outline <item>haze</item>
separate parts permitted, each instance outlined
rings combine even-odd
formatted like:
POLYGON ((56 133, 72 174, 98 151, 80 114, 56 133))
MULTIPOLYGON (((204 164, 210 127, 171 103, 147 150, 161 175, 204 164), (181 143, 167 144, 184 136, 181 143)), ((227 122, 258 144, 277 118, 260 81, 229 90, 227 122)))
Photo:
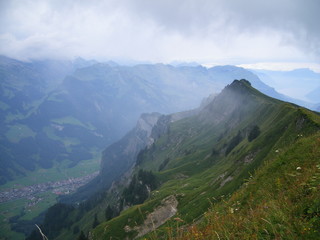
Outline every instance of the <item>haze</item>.
POLYGON ((319 17, 320 2, 316 0, 284 0, 258 1, 246 0, 242 1, 194 0, 163 0, 159 1, 127 0, 123 1, 109 0, 100 1, 96 0, 88 1, 57 0, 53 1, 33 0, 17 1, 0 0, 0 54, 24 60, 50 58, 73 58, 79 56, 85 58, 101 60, 130 60, 169 63, 173 61, 195 61, 206 65, 227 64, 258 64, 264 63, 265 68, 272 68, 272 64, 281 62, 284 68, 293 63, 299 66, 303 65, 319 71, 320 39, 319 17))

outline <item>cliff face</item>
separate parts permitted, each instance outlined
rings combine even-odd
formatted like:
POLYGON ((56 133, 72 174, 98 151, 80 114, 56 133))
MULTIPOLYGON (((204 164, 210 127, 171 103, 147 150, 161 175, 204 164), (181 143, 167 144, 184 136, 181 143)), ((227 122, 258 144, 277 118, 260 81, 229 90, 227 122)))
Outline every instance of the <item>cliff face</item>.
POLYGON ((69 197, 65 197, 62 201, 68 203, 79 202, 89 197, 96 192, 103 190, 107 190, 112 185, 113 181, 117 181, 120 177, 134 166, 136 157, 142 149, 152 144, 154 140, 151 134, 153 128, 161 116, 159 113, 152 113, 148 114, 142 114, 137 122, 136 126, 120 140, 112 144, 103 151, 101 162, 101 169, 99 175, 89 183, 82 188, 78 190, 78 192, 69 197))
POLYGON ((89 183, 80 189, 74 195, 63 197, 60 201, 67 203, 72 203, 81 201, 86 199, 96 192, 109 189, 114 181, 119 181, 121 177, 125 174, 127 175, 134 166, 138 157, 139 152, 144 149, 151 147, 154 142, 164 134, 166 134, 169 130, 169 125, 174 122, 194 115, 199 112, 200 108, 193 110, 166 115, 163 115, 159 113, 145 113, 140 116, 135 127, 121 139, 107 147, 102 153, 101 168, 99 175, 89 183))
POLYGON ((142 114, 137 123, 136 127, 133 129, 119 141, 111 145, 104 150, 101 165, 101 169, 99 177, 102 184, 107 188, 109 187, 113 180, 117 180, 124 173, 136 164, 137 157, 140 151, 151 146, 156 140, 169 131, 169 125, 174 122, 194 115, 200 110, 197 109, 168 115, 162 115, 158 113, 142 114))
POLYGON ((103 153, 101 165, 100 178, 105 187, 109 187, 111 183, 119 177, 125 172, 129 170, 134 164, 136 158, 139 151, 153 143, 154 139, 151 137, 151 133, 152 129, 156 124, 161 114, 157 113, 152 113, 150 114, 142 114, 137 123, 136 127, 123 137, 122 139, 106 148, 103 153))

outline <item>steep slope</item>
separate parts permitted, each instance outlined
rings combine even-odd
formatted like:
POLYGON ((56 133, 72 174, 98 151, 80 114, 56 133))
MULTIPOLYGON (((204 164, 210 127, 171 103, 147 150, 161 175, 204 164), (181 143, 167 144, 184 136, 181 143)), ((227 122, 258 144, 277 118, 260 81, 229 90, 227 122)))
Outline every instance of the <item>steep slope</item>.
POLYGON ((306 137, 320 131, 319 116, 302 108, 267 97, 251 87, 247 80, 235 81, 227 87, 208 105, 196 115, 168 124, 164 133, 154 144, 140 154, 137 161, 136 174, 139 169, 152 170, 162 185, 155 191, 151 192, 148 199, 142 204, 134 206, 124 211, 117 217, 96 227, 90 234, 92 239, 107 239, 111 237, 121 239, 139 237, 154 229, 152 225, 159 226, 158 237, 166 234, 165 227, 176 226, 178 221, 188 224, 199 220, 210 207, 212 201, 220 202, 221 196, 227 196, 237 190, 255 171, 263 163, 299 140, 301 136, 306 137), (161 211, 163 217, 157 217, 161 211), (175 221, 171 216, 175 216, 175 221))
POLYGON ((140 151, 149 146, 164 133, 167 131, 167 124, 177 121, 181 119, 195 115, 205 107, 215 97, 212 95, 203 100, 199 108, 187 111, 171 114, 167 116, 158 113, 144 114, 141 115, 135 127, 128 133, 118 141, 107 147, 103 152, 101 160, 101 167, 99 175, 89 183, 82 187, 75 193, 70 196, 65 196, 59 200, 65 203, 69 203, 80 202, 85 199, 90 197, 95 193, 109 188, 114 181, 118 181, 121 177, 124 174, 134 167, 137 157, 139 158, 140 151))
MULTIPOLYGON (((81 168, 83 163, 93 162, 97 164, 100 154, 105 147, 116 141, 131 129, 142 112, 161 112, 166 114, 198 106, 201 99, 210 93, 220 91, 226 83, 231 83, 233 79, 245 77, 251 81, 253 85, 263 91, 270 91, 268 87, 261 82, 257 76, 244 69, 231 66, 224 66, 207 69, 201 66, 193 67, 173 67, 169 65, 158 64, 154 65, 139 65, 131 67, 120 66, 112 62, 105 64, 100 64, 94 61, 86 61, 79 59, 73 63, 54 62, 50 61, 25 63, 6 58, 1 74, 6 77, 6 81, 1 82, 1 96, 6 96, 0 104, 2 124, 0 140, 1 170, 1 183, 17 178, 34 170, 48 171, 40 168, 67 169, 73 169, 76 165, 81 168)), ((77 202, 90 197, 91 192, 96 191, 95 187, 108 188, 114 180, 121 176, 124 170, 117 167, 118 162, 106 153, 102 162, 103 169, 98 184, 88 185, 89 193, 79 194, 80 198, 70 198, 70 201, 77 202)), ((136 153, 128 157, 119 155, 122 166, 130 169, 132 158, 136 153)), ((157 169, 166 168, 165 160, 157 169)), ((160 135, 155 130, 152 134, 157 139, 160 135)), ((65 178, 69 177, 62 173, 58 177, 65 178)))
MULTIPOLYGON (((132 179, 131 174, 136 161, 137 156, 141 150, 153 144, 156 139, 166 131, 166 125, 170 122, 179 121, 177 120, 197 114, 199 110, 205 107, 210 98, 208 98, 199 109, 183 112, 173 114, 169 116, 165 116, 158 113, 142 114, 135 128, 134 128, 120 140, 111 145, 104 151, 102 167, 99 175, 88 184, 81 188, 73 195, 63 197, 60 202, 70 204, 69 206, 64 204, 58 204, 49 209, 45 219, 41 228, 50 238, 69 239, 76 237, 73 235, 79 233, 80 226, 83 231, 88 231, 92 228, 91 221, 100 222, 102 220, 108 219, 112 216, 116 216, 122 208, 119 201, 123 189, 128 183, 132 179), (64 227, 69 225, 74 222, 73 232, 65 231, 64 227), (60 217, 59 212, 63 213, 63 219, 56 220, 60 217), (79 207, 75 208, 70 205, 77 205, 79 207), (58 227, 55 227, 57 221, 59 221, 58 227), (105 212, 100 209, 106 209, 105 212), (81 200, 88 199, 85 201, 81 200)), ((28 239, 42 239, 38 231, 34 231, 28 239)), ((70 230, 71 226, 67 227, 70 230)))
MULTIPOLYGON (((125 173, 120 181, 114 183, 110 189, 71 209, 64 205, 55 206, 55 213, 64 213, 63 218, 59 218, 59 228, 52 232, 55 223, 54 218, 47 218, 42 228, 50 239, 74 239, 83 231, 85 235, 89 232, 90 238, 97 239, 107 239, 111 238, 127 239, 143 236, 158 227, 157 233, 150 233, 149 238, 154 239, 164 237, 169 239, 180 224, 185 225, 193 222, 204 221, 203 214, 212 208, 212 203, 221 204, 228 200, 229 196, 255 175, 255 171, 268 162, 286 152, 288 148, 295 148, 302 141, 306 140, 320 129, 319 116, 314 113, 300 107, 267 97, 250 86, 249 82, 236 80, 205 106, 191 113, 162 116, 155 116, 159 119, 150 132, 150 127, 147 134, 153 143, 137 155, 136 167, 125 173), (119 210, 123 210, 118 217, 119 210)), ((131 143, 125 138, 115 144, 114 149, 126 149, 131 143)), ((42 239, 36 230, 29 239, 42 239)), ((105 151, 105 155, 112 156, 115 150, 110 148, 105 151)), ((120 156, 125 156, 121 150, 120 156)))
POLYGON ((319 209, 320 203, 319 199, 320 185, 320 136, 319 131, 310 137, 302 137, 293 144, 281 149, 271 158, 243 184, 241 188, 237 191, 229 198, 224 198, 223 201, 212 200, 213 203, 208 212, 204 214, 203 221, 195 226, 177 228, 171 228, 166 232, 171 234, 170 239, 265 239, 319 239, 320 215, 319 209))
POLYGON ((30 170, 34 169, 34 159, 29 155, 33 155, 28 151, 34 146, 28 143, 28 139, 33 138, 36 134, 35 130, 25 121, 35 112, 50 90, 51 90, 61 82, 65 76, 73 71, 73 66, 71 62, 51 61, 40 61, 28 63, 0 56, 0 76, 1 80, 0 87, 0 157, 1 164, 0 175, 0 184, 2 184, 18 175, 22 175, 25 169, 30 170))
MULTIPOLYGON (((139 65, 131 67, 120 66, 112 62, 105 64, 79 59, 73 62, 53 61, 40 61, 26 63, 3 57, 0 61, 2 82, 1 81, 0 119, 1 124, 0 149, 1 173, 0 184, 6 184, 0 188, 12 188, 14 184, 31 185, 40 182, 59 181, 71 177, 87 175, 96 170, 103 149, 123 136, 131 129, 142 112, 157 112, 168 113, 179 111, 199 105, 201 99, 209 94, 220 90, 226 81, 230 82, 237 76, 245 76, 252 77, 253 82, 260 80, 243 69, 230 66, 208 69, 200 66, 196 67, 174 67, 162 64, 150 65, 139 65), (47 178, 42 178, 43 172, 49 173, 47 178), (89 164, 93 167, 88 168, 82 167, 89 164), (27 180, 33 175, 31 183, 27 180), (223 81, 218 80, 224 75, 223 81)), ((120 176, 122 172, 111 168, 105 172, 113 173, 94 186, 108 188, 116 176, 120 176)), ((82 193, 79 199, 69 198, 77 202, 89 197, 96 187, 88 187, 90 194, 82 193)), ((21 211, 19 218, 26 217, 26 211, 21 211)), ((104 161, 104 169, 110 166, 104 161)))
POLYGON ((19 177, 40 167, 47 168, 62 164, 68 167, 73 167, 82 161, 96 159, 105 147, 119 139, 129 131, 143 112, 160 112, 166 114, 196 107, 202 99, 212 93, 217 93, 226 85, 236 78, 245 78, 251 81, 253 85, 265 93, 274 94, 271 89, 260 81, 258 77, 245 69, 232 66, 221 66, 208 69, 200 66, 192 67, 176 67, 161 64, 149 65, 137 65, 132 67, 120 66, 112 62, 105 64, 78 59, 73 62, 55 61, 48 60, 27 63, 4 57, 0 57, 0 72, 2 80, 0 87, 1 93, 0 99, 1 145, 0 151, 2 164, 0 184, 19 177))
POLYGON ((75 202, 79 202, 100 191, 109 189, 113 181, 118 180, 121 176, 132 168, 135 162, 137 156, 140 150, 153 143, 154 140, 151 136, 151 130, 157 122, 161 114, 157 113, 152 113, 150 114, 142 114, 138 121, 137 125, 128 133, 118 141, 109 146, 103 151, 101 169, 99 175, 89 183, 83 187, 79 189, 76 193, 71 196, 66 196, 61 200, 64 202, 73 204, 75 202))

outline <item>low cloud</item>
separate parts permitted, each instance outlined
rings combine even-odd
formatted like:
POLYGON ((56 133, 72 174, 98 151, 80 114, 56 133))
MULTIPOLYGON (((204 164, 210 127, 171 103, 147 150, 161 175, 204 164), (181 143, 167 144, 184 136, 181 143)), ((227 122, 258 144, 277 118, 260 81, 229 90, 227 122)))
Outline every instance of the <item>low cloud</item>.
POLYGON ((320 20, 319 12, 320 8, 320 1, 314 0, 305 1, 301 0, 263 1, 245 0, 241 1, 233 0, 220 1, 216 0, 159 0, 155 1, 131 0, 117 1, 113 0, 103 1, 83 1, 59 0, 53 1, 27 0, 23 1, 14 0, 10 1, 0 1, 0 54, 25 59, 31 58, 60 57, 70 57, 81 56, 89 58, 104 59, 113 59, 117 58, 168 62, 175 59, 182 60, 211 61, 221 59, 227 59, 236 61, 247 61, 290 60, 295 61, 318 60, 320 55, 320 29, 317 24, 320 20))

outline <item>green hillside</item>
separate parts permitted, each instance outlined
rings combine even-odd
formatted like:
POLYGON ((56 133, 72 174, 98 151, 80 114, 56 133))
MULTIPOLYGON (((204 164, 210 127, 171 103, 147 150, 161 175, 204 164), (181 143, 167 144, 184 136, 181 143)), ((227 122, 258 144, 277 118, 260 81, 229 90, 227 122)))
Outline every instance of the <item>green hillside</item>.
MULTIPOLYGON (((282 205, 274 190, 281 192, 285 191, 287 182, 299 174, 297 167, 306 168, 313 165, 315 175, 317 168, 316 158, 306 157, 310 148, 316 150, 316 146, 307 144, 318 138, 312 135, 319 130, 319 116, 299 107, 272 99, 261 94, 254 89, 245 81, 235 81, 222 92, 216 99, 197 115, 173 123, 168 126, 167 133, 160 137, 156 143, 140 155, 136 169, 142 168, 153 171, 162 183, 161 187, 151 193, 149 199, 142 204, 124 211, 120 216, 98 226, 93 232, 94 239, 101 239, 133 237, 142 232, 142 227, 155 206, 163 204, 162 200, 169 196, 174 196, 178 202, 177 211, 174 216, 148 237, 155 239, 161 236, 168 238, 173 238, 178 225, 183 225, 183 230, 178 229, 177 238, 189 239, 190 233, 194 239, 218 238, 218 235, 226 239, 236 239, 240 238, 246 239, 263 237, 268 231, 270 239, 279 236, 284 237, 286 231, 281 232, 281 227, 276 224, 284 224, 292 233, 291 237, 298 237, 301 232, 297 231, 293 226, 281 222, 281 216, 282 212, 275 209, 267 211, 275 215, 274 219, 266 217, 266 221, 259 219, 254 222, 247 220, 251 224, 248 230, 242 233, 241 226, 234 226, 242 221, 230 219, 228 229, 224 223, 215 223, 222 228, 214 236, 215 230, 210 224, 221 217, 215 213, 224 210, 225 216, 221 216, 222 221, 227 221, 228 216, 237 216, 233 213, 239 209, 247 212, 237 217, 243 219, 250 211, 249 199, 255 203, 260 202, 257 208, 262 207, 261 202, 274 202, 275 208, 282 205), (185 232, 186 225, 199 221, 201 228, 193 233, 192 229, 185 232), (286 180, 279 177, 284 170, 294 176, 287 175, 286 180), (264 233, 260 221, 270 224, 264 233), (280 166, 288 161, 295 161, 286 165, 280 166), (260 230, 262 235, 257 232, 255 226, 260 230), (299 158, 305 162, 297 163, 299 158), (268 190, 275 195, 267 194, 268 190), (200 234, 208 234, 199 238, 200 234), (273 186, 272 181, 277 187, 273 186)), ((310 215, 318 217, 317 202, 309 206, 315 212, 310 215)), ((316 185, 312 191, 320 190, 316 185)), ((284 216, 286 220, 290 221, 290 216, 284 216)), ((316 222, 320 219, 312 218, 316 222)))
MULTIPOLYGON (((155 141, 138 154, 137 161, 131 175, 127 174, 106 193, 102 193, 79 207, 71 210, 60 221, 58 232, 52 232, 53 223, 48 219, 43 226, 50 239, 76 239, 82 231, 92 239, 263 239, 315 239, 319 236, 319 201, 320 147, 320 116, 306 109, 265 96, 252 87, 247 80, 235 80, 232 84, 228 85, 214 100, 194 115, 175 121, 173 114, 159 119, 151 134, 155 141)), ((60 206, 61 213, 67 208, 60 206)))
POLYGON ((302 137, 290 146, 282 148, 275 156, 268 158, 261 168, 254 173, 253 177, 248 178, 241 188, 229 197, 219 201, 221 199, 211 199, 212 205, 204 215, 203 221, 195 226, 191 226, 178 228, 171 228, 165 233, 169 239, 319 239, 320 235, 320 202, 319 198, 320 174, 320 133, 307 137, 302 137))

